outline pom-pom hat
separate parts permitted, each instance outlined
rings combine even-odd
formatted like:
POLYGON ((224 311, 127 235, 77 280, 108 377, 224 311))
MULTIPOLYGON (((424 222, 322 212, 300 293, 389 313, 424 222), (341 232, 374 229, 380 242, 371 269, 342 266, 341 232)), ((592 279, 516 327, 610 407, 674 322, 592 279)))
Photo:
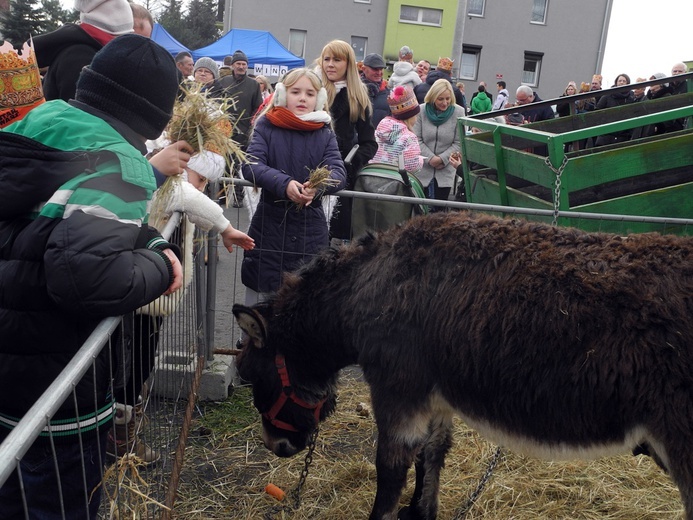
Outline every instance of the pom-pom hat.
POLYGON ((420 113, 420 106, 412 89, 407 86, 396 86, 390 93, 387 99, 390 109, 392 117, 399 120, 406 120, 420 113))
POLYGON ((89 66, 82 69, 77 84, 75 99, 110 115, 124 123, 140 135, 149 139, 157 139, 170 120, 179 87, 176 65, 170 53, 149 38, 134 34, 127 34, 114 39, 97 52, 89 66))

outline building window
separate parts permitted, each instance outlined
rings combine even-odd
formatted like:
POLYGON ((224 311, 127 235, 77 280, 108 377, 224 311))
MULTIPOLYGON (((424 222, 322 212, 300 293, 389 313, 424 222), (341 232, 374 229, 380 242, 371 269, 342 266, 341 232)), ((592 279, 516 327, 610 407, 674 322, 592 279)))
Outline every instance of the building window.
POLYGON ((461 63, 459 71, 459 77, 463 79, 474 80, 477 78, 479 59, 481 51, 481 47, 471 46, 464 45, 462 54, 461 63))
POLYGON ((530 86, 538 86, 543 53, 529 52, 525 52, 524 59, 524 63, 521 83, 530 86))
POLYGON ((289 51, 299 57, 305 58, 305 49, 306 37, 307 31, 303 30, 290 29, 289 51))
POLYGON ((355 53, 356 59, 358 61, 362 61, 367 53, 367 37, 351 36, 351 45, 355 53))
POLYGON ((468 10, 467 14, 470 16, 477 16, 481 17, 484 16, 485 0, 468 0, 468 10))
POLYGON ((531 18, 531 23, 544 24, 546 23, 546 17, 548 4, 548 0, 533 0, 533 4, 531 18))
POLYGON ((442 19, 443 11, 438 9, 427 8, 404 5, 402 5, 400 9, 400 17, 399 21, 403 23, 408 23, 437 26, 440 27, 442 24, 442 19))

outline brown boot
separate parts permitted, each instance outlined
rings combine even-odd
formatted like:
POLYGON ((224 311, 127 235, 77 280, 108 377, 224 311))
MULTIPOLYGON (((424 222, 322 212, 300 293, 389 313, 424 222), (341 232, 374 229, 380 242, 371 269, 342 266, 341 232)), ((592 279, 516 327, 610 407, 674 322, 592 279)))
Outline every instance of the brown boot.
POLYGON ((158 452, 147 445, 144 441, 140 439, 138 433, 143 429, 145 418, 142 403, 133 406, 116 403, 115 426, 109 431, 107 441, 107 455, 113 460, 119 457, 129 454, 133 454, 142 460, 147 466, 155 463, 159 460, 160 456, 158 452))

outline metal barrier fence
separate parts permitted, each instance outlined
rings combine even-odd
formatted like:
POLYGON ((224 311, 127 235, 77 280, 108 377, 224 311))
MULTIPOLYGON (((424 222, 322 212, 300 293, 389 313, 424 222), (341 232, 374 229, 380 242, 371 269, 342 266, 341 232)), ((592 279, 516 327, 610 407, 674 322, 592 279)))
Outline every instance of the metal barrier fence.
MULTIPOLYGON (((129 376, 119 373, 115 364, 111 370, 115 385, 125 386, 125 398, 133 407, 120 410, 127 420, 131 413, 137 420, 124 428, 113 421, 112 429, 125 431, 126 441, 137 440, 131 448, 139 457, 119 457, 116 463, 100 460, 103 495, 99 518, 168 518, 175 505, 176 491, 184 461, 184 451, 197 397, 205 375, 216 364, 230 364, 223 355, 231 351, 239 332, 231 317, 230 306, 234 301, 243 301, 239 272, 243 252, 238 250, 218 262, 216 236, 208 237, 209 245, 204 245, 204 237, 198 234, 191 240, 187 237, 187 287, 182 297, 126 318, 110 318, 103 321, 63 371, 0 446, 0 487, 21 475, 20 462, 39 436, 49 452, 58 436, 48 428, 49 421, 65 399, 73 399, 77 381, 94 373, 94 362, 103 351, 111 359, 120 359, 128 353, 128 337, 139 356, 129 376), (132 388, 132 381, 143 381, 142 388, 132 388), (143 459, 157 459, 155 463, 146 464, 143 459), (157 353, 155 360, 147 359, 157 353), (153 367, 151 378, 147 371, 153 367)), ((340 195, 388 205, 397 204, 426 205, 440 209, 481 211, 521 217, 549 219, 555 215, 552 211, 423 199, 414 197, 344 191, 340 195)), ((611 220, 649 222, 662 225, 662 229, 680 226, 683 234, 693 234, 693 219, 674 219, 566 212, 559 214, 577 225, 584 220, 611 220)), ((235 227, 246 230, 250 218, 247 208, 229 209, 225 213, 235 227)), ((174 216, 164 230, 164 236, 177 236, 182 243, 186 240, 185 225, 179 225, 179 216, 174 216)), ((58 519, 64 510, 64 499, 56 496, 55 505, 58 519)), ((79 500, 86 506, 93 490, 83 488, 79 500)), ((237 185, 250 186, 246 181, 234 180, 237 185)), ((24 496, 24 506, 30 505, 31 497, 24 496)), ((227 384, 223 377, 220 385, 227 384)))

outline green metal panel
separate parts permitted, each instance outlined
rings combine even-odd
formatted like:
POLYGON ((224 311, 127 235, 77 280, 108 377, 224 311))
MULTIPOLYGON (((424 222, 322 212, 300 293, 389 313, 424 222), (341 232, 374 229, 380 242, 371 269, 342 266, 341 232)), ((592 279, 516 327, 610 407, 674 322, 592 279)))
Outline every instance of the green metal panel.
MULTIPOLYGON (((463 156, 483 169, 470 171, 465 165, 467 198, 469 202, 546 209, 552 209, 557 169, 563 165, 562 171, 559 209, 612 214, 693 219, 693 132, 688 130, 590 149, 564 152, 564 143, 675 118, 692 116, 691 94, 687 94, 645 107, 624 106, 588 114, 583 117, 570 117, 516 127, 462 117, 459 123, 480 127, 484 132, 464 136, 462 143, 463 156), (550 166, 544 156, 535 153, 537 144, 549 146, 550 166), (479 173, 493 176, 488 179, 479 173)), ((578 228, 623 232, 662 231, 662 225, 615 222, 593 222, 583 219, 578 228)), ((559 220, 560 225, 577 225, 562 216, 559 220)), ((668 232, 689 233, 693 230, 678 230, 673 225, 668 232)), ((543 220, 547 218, 528 217, 543 220)))

